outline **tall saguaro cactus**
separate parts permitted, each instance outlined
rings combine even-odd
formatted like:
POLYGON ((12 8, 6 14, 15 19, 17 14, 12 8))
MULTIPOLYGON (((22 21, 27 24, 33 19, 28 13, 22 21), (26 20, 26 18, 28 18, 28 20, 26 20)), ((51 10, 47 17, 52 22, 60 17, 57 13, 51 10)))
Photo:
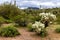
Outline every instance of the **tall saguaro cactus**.
POLYGON ((14 0, 14 5, 16 5, 16 0, 14 0))

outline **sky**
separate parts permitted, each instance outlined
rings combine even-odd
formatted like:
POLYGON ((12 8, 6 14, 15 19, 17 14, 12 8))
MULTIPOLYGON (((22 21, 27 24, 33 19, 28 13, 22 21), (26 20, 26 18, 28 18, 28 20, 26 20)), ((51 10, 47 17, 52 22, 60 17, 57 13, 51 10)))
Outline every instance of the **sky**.
MULTIPOLYGON (((56 7, 60 7, 60 0, 16 0, 16 5, 17 5, 22 8, 31 7, 41 7, 39 6, 43 7, 48 8, 56 7)), ((14 0, 0 0, 0 4, 6 2, 12 2, 13 4, 14 0)))

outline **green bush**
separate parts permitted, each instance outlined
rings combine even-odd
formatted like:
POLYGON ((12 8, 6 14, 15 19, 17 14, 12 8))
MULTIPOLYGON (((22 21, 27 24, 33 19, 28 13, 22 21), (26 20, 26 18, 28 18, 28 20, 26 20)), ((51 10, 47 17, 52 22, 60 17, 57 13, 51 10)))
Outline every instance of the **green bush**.
POLYGON ((11 26, 7 26, 9 27, 4 27, 0 29, 0 36, 8 37, 12 37, 16 36, 20 34, 15 27, 11 26))
POLYGON ((60 27, 57 27, 55 30, 56 33, 60 33, 60 27))
POLYGON ((5 19, 4 18, 0 16, 0 27, 5 21, 5 19))
POLYGON ((1 15, 0 17, 0 23, 4 23, 5 21, 5 20, 1 15))
POLYGON ((37 35, 40 35, 42 37, 46 37, 48 35, 46 29, 44 29, 37 35))
POLYGON ((15 27, 20 27, 19 24, 15 23, 14 24, 15 27))
POLYGON ((27 26, 28 30, 32 32, 34 29, 32 27, 32 23, 29 23, 27 26))
POLYGON ((18 15, 20 15, 22 11, 16 6, 10 3, 6 4, 4 4, 0 5, 0 15, 4 17, 5 19, 9 19, 13 20, 15 16, 16 17, 18 15))
POLYGON ((12 23, 14 21, 10 20, 5 20, 5 23, 12 23))
POLYGON ((22 14, 18 15, 15 17, 14 18, 15 23, 19 24, 21 26, 26 26, 27 24, 26 19, 25 21, 26 17, 26 16, 24 12, 22 14))

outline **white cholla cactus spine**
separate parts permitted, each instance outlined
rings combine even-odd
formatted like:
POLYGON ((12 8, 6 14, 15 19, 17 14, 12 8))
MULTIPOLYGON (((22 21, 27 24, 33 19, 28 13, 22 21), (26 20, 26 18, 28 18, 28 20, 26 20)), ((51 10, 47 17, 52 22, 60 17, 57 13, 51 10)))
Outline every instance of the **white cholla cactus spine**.
POLYGON ((41 17, 41 21, 44 20, 44 21, 47 20, 51 21, 51 22, 56 20, 56 15, 55 15, 51 13, 40 13, 39 16, 41 17))
POLYGON ((32 29, 33 27, 37 33, 40 33, 43 28, 44 30, 45 26, 43 23, 35 21, 36 22, 32 25, 32 29))

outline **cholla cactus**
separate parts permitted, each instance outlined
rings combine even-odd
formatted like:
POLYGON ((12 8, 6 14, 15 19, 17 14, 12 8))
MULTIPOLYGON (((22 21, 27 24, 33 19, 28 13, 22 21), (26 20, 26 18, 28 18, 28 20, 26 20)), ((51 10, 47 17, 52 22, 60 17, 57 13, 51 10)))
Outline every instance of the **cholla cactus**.
POLYGON ((40 13, 39 15, 41 18, 41 22, 45 24, 45 27, 47 27, 49 23, 54 23, 52 22, 56 20, 56 15, 55 15, 51 13, 40 13))
POLYGON ((32 26, 33 30, 34 28, 36 32, 39 33, 42 31, 43 28, 44 30, 45 26, 43 23, 35 21, 35 22, 32 26))
POLYGON ((51 22, 56 20, 56 15, 55 15, 51 13, 40 13, 39 15, 41 18, 41 22, 42 20, 44 24, 45 21, 50 21, 48 22, 52 21, 51 22))

